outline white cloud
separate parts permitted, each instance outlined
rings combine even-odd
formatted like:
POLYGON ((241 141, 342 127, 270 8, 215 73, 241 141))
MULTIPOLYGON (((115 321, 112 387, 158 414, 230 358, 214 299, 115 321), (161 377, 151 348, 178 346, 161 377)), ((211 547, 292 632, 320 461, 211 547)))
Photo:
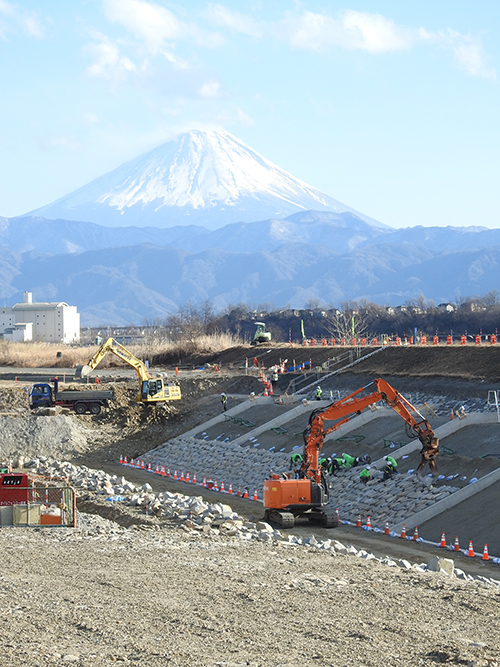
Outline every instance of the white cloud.
POLYGON ((200 96, 206 98, 213 98, 211 99, 217 98, 221 96, 221 86, 219 82, 213 81, 208 82, 204 82, 199 91, 200 96))
POLYGON ((221 35, 209 33, 201 29, 193 22, 179 20, 172 11, 161 5, 145 0, 103 0, 105 11, 109 20, 119 24, 144 43, 151 52, 159 52, 164 48, 165 44, 187 39, 209 47, 217 46, 222 43, 221 35))
POLYGON ((263 26, 247 15, 230 10, 220 4, 214 4, 209 6, 205 14, 208 20, 215 25, 227 28, 233 31, 249 35, 256 38, 262 37, 263 33, 263 26))
POLYGON ((337 17, 305 11, 298 15, 290 15, 278 24, 275 33, 278 38, 284 39, 297 48, 314 51, 322 51, 332 47, 336 47, 351 50, 362 50, 373 54, 408 50, 419 44, 432 44, 452 51, 458 64, 471 75, 476 76, 496 78, 496 71, 487 65, 487 58, 480 38, 462 34, 451 29, 434 33, 422 28, 408 28, 399 26, 392 20, 381 15, 351 10, 347 10, 337 17))
POLYGON ((38 11, 30 11, 22 9, 16 4, 10 3, 5 0, 0 0, 0 37, 5 39, 8 32, 16 32, 20 29, 24 32, 33 37, 42 38, 45 33, 44 21, 38 11))
POLYGON ((449 40, 450 46, 459 65, 463 68, 471 75, 486 78, 496 78, 496 71, 487 65, 487 58, 481 41, 477 38, 470 36, 465 36, 455 31, 448 30, 448 40, 445 35, 443 39, 445 44, 449 40))
POLYGON ((132 61, 127 57, 121 55, 119 46, 102 36, 101 41, 88 46, 87 50, 93 59, 93 64, 87 68, 87 73, 91 76, 113 79, 123 79, 129 74, 136 71, 136 67, 132 61))

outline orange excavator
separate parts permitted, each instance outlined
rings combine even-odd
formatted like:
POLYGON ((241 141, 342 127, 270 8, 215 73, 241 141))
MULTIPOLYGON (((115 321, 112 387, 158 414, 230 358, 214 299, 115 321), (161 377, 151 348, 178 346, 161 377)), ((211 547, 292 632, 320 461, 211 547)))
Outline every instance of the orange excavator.
POLYGON ((324 474, 319 464, 319 456, 326 436, 363 411, 367 407, 382 401, 398 413, 413 431, 422 444, 421 460, 417 470, 418 476, 427 463, 433 473, 437 473, 436 457, 439 451, 439 441, 427 421, 410 402, 385 381, 381 379, 375 379, 372 383, 337 401, 324 408, 314 409, 309 418, 309 425, 304 432, 304 455, 300 469, 293 473, 272 474, 264 482, 263 501, 266 519, 275 522, 285 528, 294 527, 296 517, 303 517, 327 527, 337 527, 338 519, 336 513, 324 511, 329 499, 328 488, 324 474), (376 390, 363 396, 359 396, 373 384, 376 390), (324 422, 333 422, 333 425, 325 427, 324 422))

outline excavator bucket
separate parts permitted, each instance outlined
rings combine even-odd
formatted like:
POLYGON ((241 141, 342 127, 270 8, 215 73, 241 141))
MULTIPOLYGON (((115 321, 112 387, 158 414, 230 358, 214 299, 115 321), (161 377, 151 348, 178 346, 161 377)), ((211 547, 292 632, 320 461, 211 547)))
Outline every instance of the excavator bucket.
POLYGON ((75 377, 78 378, 85 377, 89 375, 92 369, 87 365, 81 365, 77 367, 75 371, 75 377))

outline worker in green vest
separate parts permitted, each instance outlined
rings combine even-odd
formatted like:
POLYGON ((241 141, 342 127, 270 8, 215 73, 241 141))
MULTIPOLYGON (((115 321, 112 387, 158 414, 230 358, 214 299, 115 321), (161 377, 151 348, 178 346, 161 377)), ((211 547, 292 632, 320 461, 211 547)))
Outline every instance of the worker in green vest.
POLYGON ((358 463, 357 458, 350 455, 346 453, 342 453, 342 457, 344 461, 344 467, 347 469, 351 469, 352 467, 356 467, 358 463))
POLYGON ((315 395, 315 399, 318 401, 320 401, 322 396, 322 390, 320 386, 318 385, 316 389, 315 395))
POLYGON ((292 453, 290 461, 290 470, 293 470, 296 478, 299 478, 299 472, 301 467, 303 463, 303 457, 301 453, 295 452, 296 453, 292 453))
POLYGON ((386 463, 386 468, 385 466, 383 481, 390 479, 397 473, 397 465, 398 465, 396 461, 393 457, 389 456, 383 456, 386 463))
POLYGON ((362 469, 359 476, 360 477, 360 481, 364 483, 365 484, 371 479, 370 472, 370 468, 369 466, 362 469))

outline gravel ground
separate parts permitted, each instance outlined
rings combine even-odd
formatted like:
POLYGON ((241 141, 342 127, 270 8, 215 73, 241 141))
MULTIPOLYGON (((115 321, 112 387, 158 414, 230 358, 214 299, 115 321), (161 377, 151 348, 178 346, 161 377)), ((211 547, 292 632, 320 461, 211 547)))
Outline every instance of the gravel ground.
POLYGON ((0 548, 2 555, 0 602, 1 665, 7 667, 23 665, 84 664, 99 666, 119 662, 156 667, 167 665, 208 667, 214 665, 290 666, 294 665, 423 666, 439 663, 494 667, 500 663, 500 592, 479 582, 460 581, 443 574, 416 572, 319 549, 278 543, 242 542, 236 539, 195 533, 187 528, 122 527, 99 517, 84 515, 82 530, 0 528, 0 548))

